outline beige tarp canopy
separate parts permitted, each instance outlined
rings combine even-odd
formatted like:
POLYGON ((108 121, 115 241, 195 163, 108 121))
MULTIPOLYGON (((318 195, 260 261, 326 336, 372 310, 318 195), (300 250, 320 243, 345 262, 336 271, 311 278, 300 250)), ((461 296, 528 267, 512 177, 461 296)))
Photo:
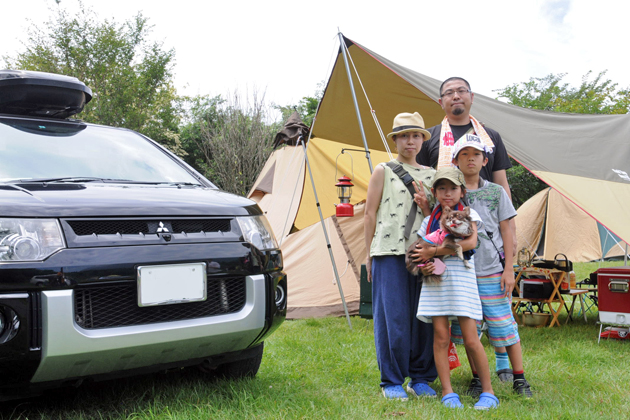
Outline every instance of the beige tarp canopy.
MULTIPOLYGON (((592 115, 559 113, 519 108, 476 93, 471 113, 478 119, 501 134, 509 154, 534 174, 624 240, 630 241, 630 115, 592 115)), ((420 112, 428 126, 438 124, 444 115, 438 102, 439 81, 398 65, 344 37, 352 63, 350 67, 369 149, 384 151, 384 147, 372 116, 372 109, 386 135, 390 130, 394 116, 401 112, 420 112)), ((343 60, 340 52, 325 91, 313 128, 313 136, 309 149, 321 140, 343 143, 355 148, 364 148, 343 60)), ((296 227, 301 228, 317 222, 317 210, 306 194, 297 216, 296 227)), ((320 199, 325 216, 334 213, 334 190, 329 201, 320 199)), ((328 178, 314 176, 318 193, 330 187, 328 178)), ((368 169, 364 159, 355 158, 354 173, 363 173, 368 169)), ((358 202, 365 199, 364 184, 355 189, 352 202, 358 202)), ((474 80, 469 80, 474 90, 474 80)))
POLYGON ((552 189, 545 189, 526 201, 518 210, 516 221, 518 236, 518 249, 527 248, 531 254, 546 260, 552 260, 558 254, 563 254, 570 260, 574 262, 587 262, 606 258, 623 257, 626 249, 626 244, 618 239, 604 228, 595 220, 556 191, 552 189))
MULTIPOLYGON (((475 93, 472 114, 486 125, 500 132, 509 154, 557 191, 621 238, 630 241, 630 115, 592 115, 556 113, 523 109, 475 93)), ((326 315, 341 308, 339 295, 326 249, 317 254, 314 248, 326 247, 318 211, 310 178, 304 166, 300 146, 275 150, 259 180, 260 190, 256 185, 250 194, 268 214, 277 237, 282 243, 285 266, 289 276, 289 317, 326 315), (275 175, 271 194, 269 187, 273 163, 275 175), (300 157, 280 165, 291 154, 300 157), (275 202, 281 194, 284 205, 275 202)), ((347 225, 352 234, 336 228, 333 216, 338 199, 335 186, 336 178, 344 174, 353 178, 354 187, 351 202, 355 204, 365 201, 370 171, 364 152, 351 150, 340 155, 343 149, 365 149, 341 48, 316 115, 307 152, 322 213, 327 225, 331 244, 346 299, 351 311, 358 306, 358 274, 360 265, 365 259, 362 228, 362 211, 359 205, 354 217, 336 221, 339 226, 347 225)), ((394 116, 401 112, 420 112, 427 126, 438 124, 445 116, 438 102, 439 81, 398 65, 344 37, 353 83, 366 140, 373 164, 389 160, 381 135, 389 133, 394 116)), ((474 92, 474 80, 470 80, 474 92)))

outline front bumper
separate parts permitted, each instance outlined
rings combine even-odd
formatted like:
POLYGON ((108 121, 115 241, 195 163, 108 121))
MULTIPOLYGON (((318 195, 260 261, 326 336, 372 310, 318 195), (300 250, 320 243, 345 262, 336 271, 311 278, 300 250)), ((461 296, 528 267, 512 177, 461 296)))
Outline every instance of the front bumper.
POLYGON ((43 382, 90 376, 115 371, 119 371, 198 358, 247 348, 257 337, 265 325, 265 280, 264 275, 246 276, 246 305, 237 313, 204 318, 107 329, 86 330, 78 327, 74 321, 72 290, 66 290, 42 292, 43 326, 41 363, 30 382, 43 382))
POLYGON ((163 246, 109 247, 94 249, 67 249, 42 263, 0 266, 0 310, 10 308, 19 320, 17 334, 9 341, 0 343, 0 399, 20 390, 47 388, 86 378, 110 378, 136 372, 155 371, 170 367, 192 365, 208 359, 215 365, 223 360, 238 359, 240 354, 259 344, 282 323, 286 315, 286 300, 278 304, 274 301, 276 288, 279 284, 286 290, 286 276, 281 270, 281 258, 278 251, 262 253, 241 243, 222 244, 183 244, 163 246), (208 267, 208 281, 233 276, 244 278, 245 303, 235 312, 197 318, 108 328, 83 328, 76 322, 75 293, 83 288, 118 282, 135 282, 136 266, 151 264, 173 264, 192 261, 205 261, 208 267))

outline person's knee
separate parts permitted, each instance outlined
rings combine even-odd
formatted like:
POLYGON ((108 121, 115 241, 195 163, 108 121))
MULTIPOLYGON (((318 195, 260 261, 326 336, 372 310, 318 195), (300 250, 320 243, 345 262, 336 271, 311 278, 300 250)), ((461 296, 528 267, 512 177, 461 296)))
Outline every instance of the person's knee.
POLYGON ((435 335, 434 336, 434 347, 437 348, 448 348, 448 347, 450 343, 450 336, 447 334, 437 334, 435 335))
POLYGON ((481 343, 478 337, 479 336, 464 336, 464 345, 468 352, 469 349, 474 349, 482 345, 481 344, 481 343))

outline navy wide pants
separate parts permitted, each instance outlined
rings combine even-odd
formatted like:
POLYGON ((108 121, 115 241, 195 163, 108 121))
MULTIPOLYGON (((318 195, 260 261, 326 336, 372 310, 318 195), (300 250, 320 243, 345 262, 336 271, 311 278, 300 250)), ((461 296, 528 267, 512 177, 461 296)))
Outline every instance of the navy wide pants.
POLYGON ((407 377, 411 378, 410 384, 432 382, 438 377, 433 357, 433 325, 422 322, 416 318, 417 308, 422 284, 406 270, 403 254, 397 256, 377 256, 372 258, 372 297, 375 343, 377 360, 381 376, 381 386, 392 385, 402 385, 407 377))

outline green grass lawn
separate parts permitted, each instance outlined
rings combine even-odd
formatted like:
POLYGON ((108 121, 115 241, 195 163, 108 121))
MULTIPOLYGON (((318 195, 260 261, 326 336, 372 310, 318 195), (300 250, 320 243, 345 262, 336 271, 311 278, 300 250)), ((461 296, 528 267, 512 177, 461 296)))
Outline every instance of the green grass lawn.
MULTIPOLYGON (((442 407, 437 399, 411 399, 406 402, 387 402, 380 393, 378 370, 375 357, 372 321, 353 317, 351 331, 344 317, 286 321, 266 343, 262 366, 255 379, 234 382, 213 379, 193 369, 86 385, 76 389, 55 391, 31 400, 0 403, 0 419, 307 419, 466 419, 473 418, 496 419, 630 419, 630 341, 604 340, 597 344, 598 330, 596 313, 589 313, 587 324, 580 316, 565 326, 566 311, 559 316, 563 326, 551 328, 520 328, 527 377, 535 394, 533 399, 526 400, 512 393, 510 384, 501 384, 493 374, 493 385, 502 407, 490 412, 476 412, 471 408, 474 402, 470 397, 461 397, 466 409, 450 410, 442 407)), ((471 377, 463 347, 458 348, 463 366, 451 372, 455 392, 463 393, 471 377)), ((484 336, 483 341, 493 367, 494 355, 484 336)), ((441 394, 440 384, 437 380, 432 386, 441 394)))

